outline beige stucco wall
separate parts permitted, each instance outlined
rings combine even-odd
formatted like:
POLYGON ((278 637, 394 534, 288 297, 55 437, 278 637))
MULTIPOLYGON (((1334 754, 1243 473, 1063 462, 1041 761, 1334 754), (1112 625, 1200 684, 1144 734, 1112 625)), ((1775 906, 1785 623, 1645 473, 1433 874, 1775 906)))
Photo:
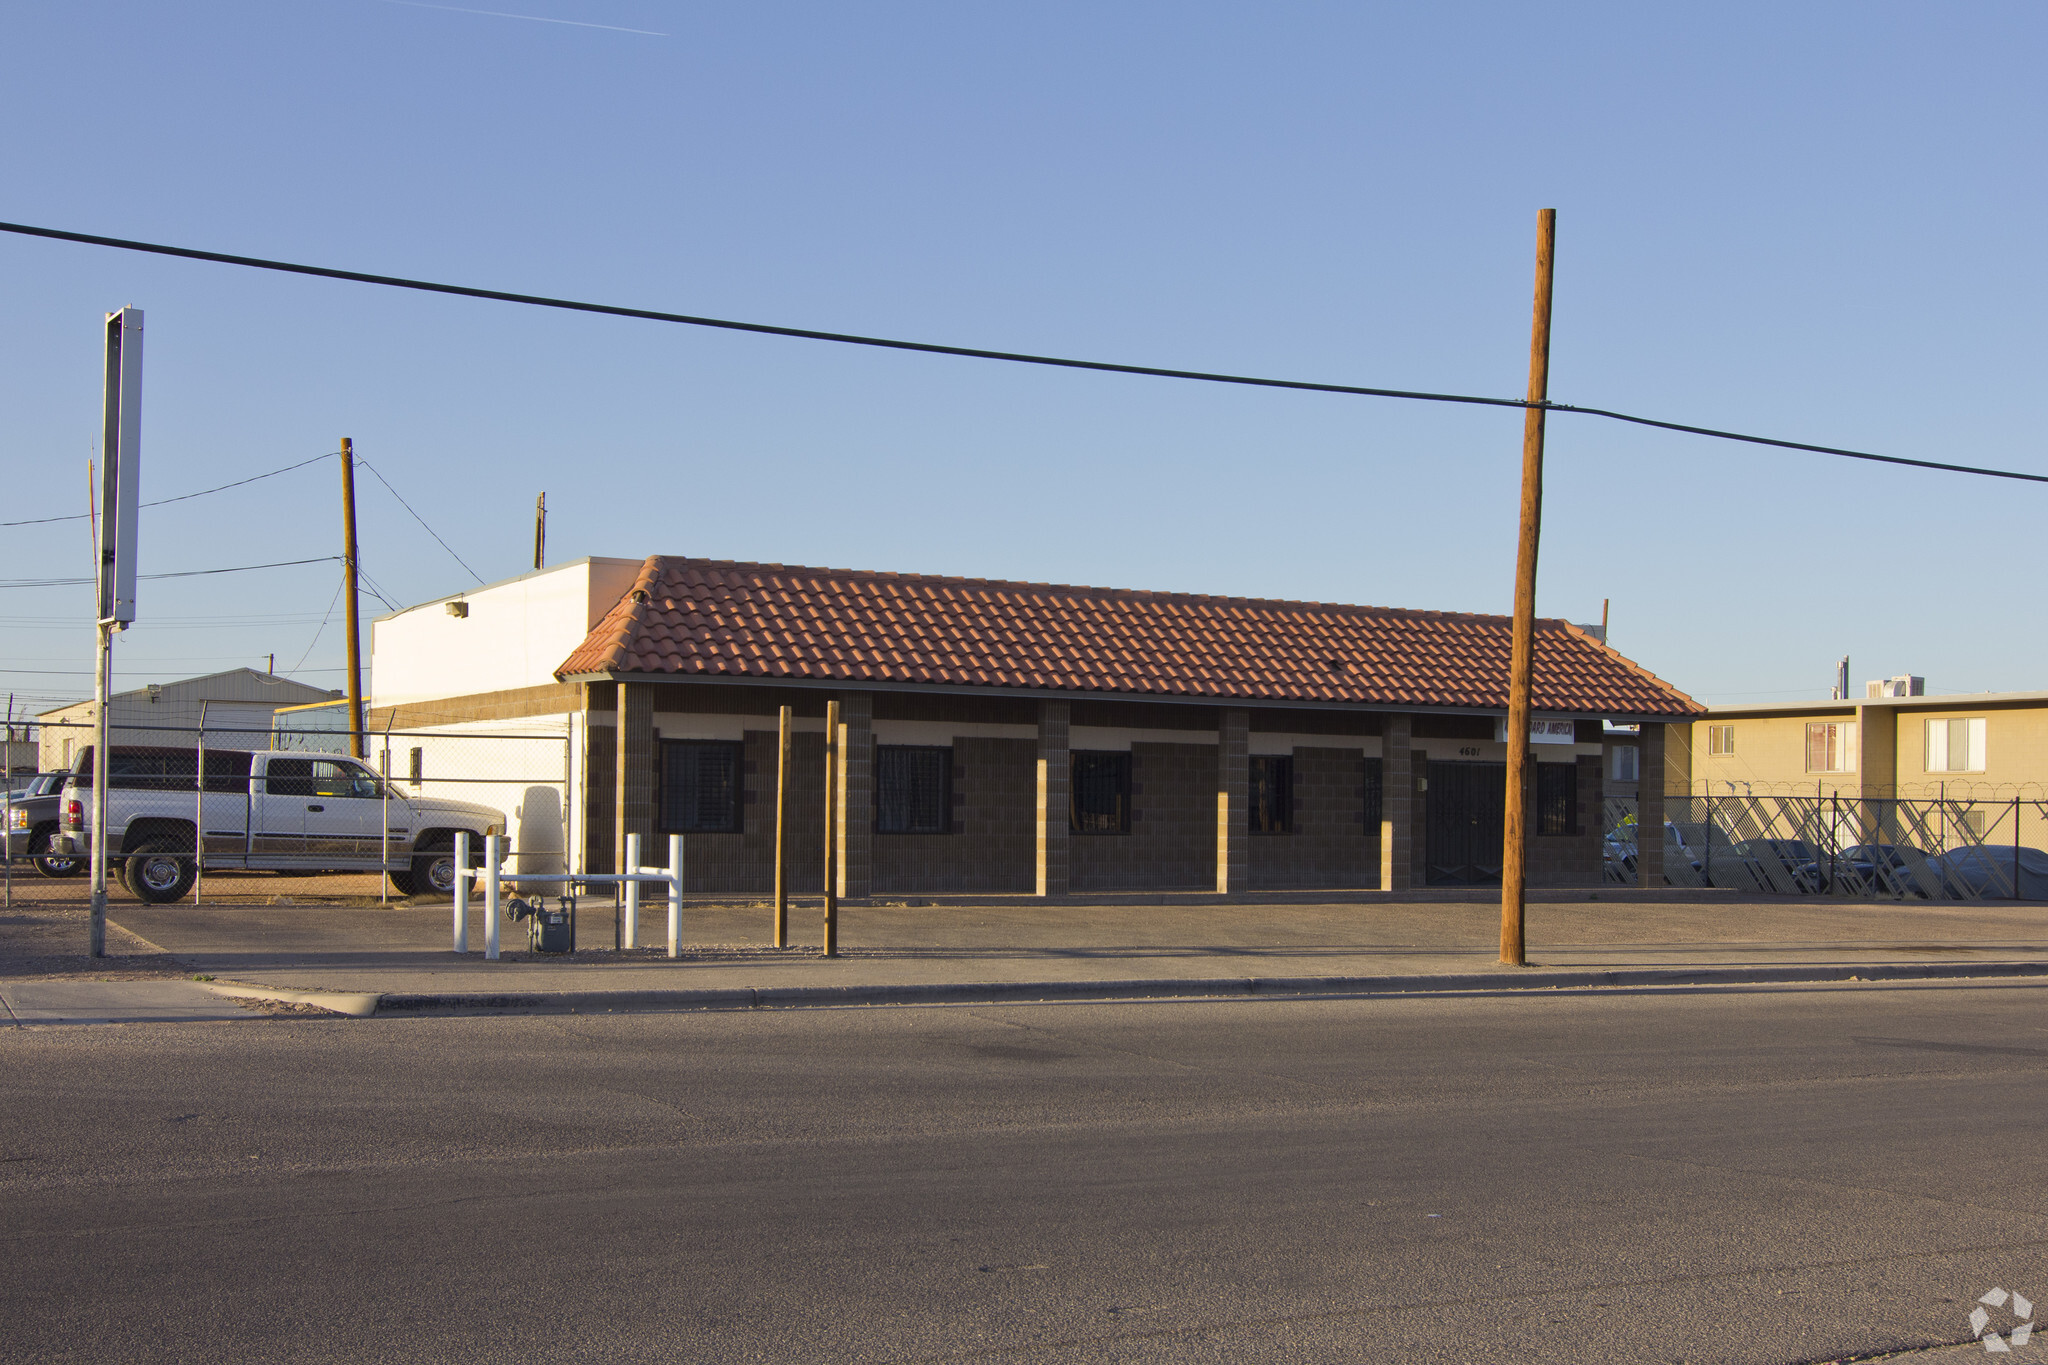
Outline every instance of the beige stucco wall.
POLYGON ((1797 713, 1783 716, 1715 715, 1693 726, 1688 749, 1693 792, 1728 793, 1730 781, 1740 793, 1746 783, 1758 793, 1811 793, 1930 798, 1943 794, 1990 799, 2048 799, 2048 704, 1999 705, 1991 700, 1929 699, 1932 705, 1909 707, 1844 706, 1840 711, 1797 713), (1926 768, 1926 721, 1979 718, 1986 719, 1985 767, 1982 772, 1928 772, 1926 768), (1855 772, 1812 773, 1805 770, 1805 733, 1809 722, 1856 720, 1861 711, 1855 772), (1735 753, 1709 754, 1709 727, 1732 724, 1735 731, 1735 753), (1895 726, 1895 759, 1888 762, 1881 753, 1883 721, 1890 718, 1895 726))

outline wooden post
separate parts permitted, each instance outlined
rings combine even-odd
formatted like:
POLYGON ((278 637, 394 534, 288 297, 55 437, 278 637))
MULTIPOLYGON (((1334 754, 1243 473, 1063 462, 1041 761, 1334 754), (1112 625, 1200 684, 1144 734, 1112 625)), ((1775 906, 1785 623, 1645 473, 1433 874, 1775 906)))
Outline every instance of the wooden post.
POLYGON ((358 585, 358 560, 353 473, 352 439, 344 436, 341 441, 342 483, 343 490, 345 586, 346 610, 347 692, 349 719, 349 755, 360 760, 364 757, 364 724, 361 685, 358 585))
POLYGON ((534 539, 534 569, 539 570, 543 567, 544 553, 546 512, 544 491, 538 495, 536 505, 534 539))
POLYGON ((1555 209, 1540 210, 1535 287, 1525 429, 1516 579, 1514 598, 1507 734, 1507 759, 1500 956, 1503 965, 1527 965, 1524 925, 1532 696, 1533 630, 1541 514, 1543 453, 1551 324, 1555 209))
POLYGON ((839 701, 830 699, 826 704, 825 732, 824 866, 823 937, 822 950, 826 957, 836 956, 837 868, 838 842, 836 838, 839 753, 839 701))
POLYGON ((776 778, 774 898, 774 947, 787 947, 787 785, 792 723, 792 707, 785 705, 779 709, 778 748, 776 778))

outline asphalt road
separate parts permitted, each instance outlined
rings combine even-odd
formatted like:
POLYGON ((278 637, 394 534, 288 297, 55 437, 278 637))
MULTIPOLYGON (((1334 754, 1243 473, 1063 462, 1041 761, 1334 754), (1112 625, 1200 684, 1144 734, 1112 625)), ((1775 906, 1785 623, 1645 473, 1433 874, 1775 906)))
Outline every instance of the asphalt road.
POLYGON ((0 1031, 0 1359, 12 1361, 1558 1361, 1806 1362, 1969 1339, 1972 1300, 1995 1284, 2048 1301, 2047 985, 2015 984, 1504 997, 818 1010, 729 1014, 369 1019, 294 1018, 0 1031))

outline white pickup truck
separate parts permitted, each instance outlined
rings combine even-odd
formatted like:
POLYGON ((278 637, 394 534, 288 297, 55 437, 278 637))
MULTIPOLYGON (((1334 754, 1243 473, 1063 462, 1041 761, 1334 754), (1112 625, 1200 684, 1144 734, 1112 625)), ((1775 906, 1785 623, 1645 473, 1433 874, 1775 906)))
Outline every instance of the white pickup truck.
MULTIPOLYGON (((113 867, 130 893, 157 904, 177 900, 190 890, 196 873, 195 819, 203 799, 205 868, 272 870, 283 872, 384 871, 401 894, 451 893, 455 880, 454 841, 457 831, 470 832, 473 866, 482 866, 483 836, 506 831, 505 813, 480 804, 407 796, 350 758, 301 752, 206 749, 204 798, 195 780, 196 754, 192 748, 118 746, 113 749, 107 816, 113 867)), ((84 854, 90 851, 94 754, 84 749, 63 789, 59 829, 49 843, 54 854, 84 854)))

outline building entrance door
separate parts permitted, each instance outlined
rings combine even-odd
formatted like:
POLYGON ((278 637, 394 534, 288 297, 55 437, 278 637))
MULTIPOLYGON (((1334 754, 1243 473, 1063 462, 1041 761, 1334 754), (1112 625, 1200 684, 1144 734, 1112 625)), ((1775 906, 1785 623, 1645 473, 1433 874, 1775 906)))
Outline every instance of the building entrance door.
POLYGON ((1433 885, 1497 885, 1501 882, 1504 833, 1506 764, 1487 762, 1431 761, 1427 766, 1426 821, 1426 883, 1433 885))

